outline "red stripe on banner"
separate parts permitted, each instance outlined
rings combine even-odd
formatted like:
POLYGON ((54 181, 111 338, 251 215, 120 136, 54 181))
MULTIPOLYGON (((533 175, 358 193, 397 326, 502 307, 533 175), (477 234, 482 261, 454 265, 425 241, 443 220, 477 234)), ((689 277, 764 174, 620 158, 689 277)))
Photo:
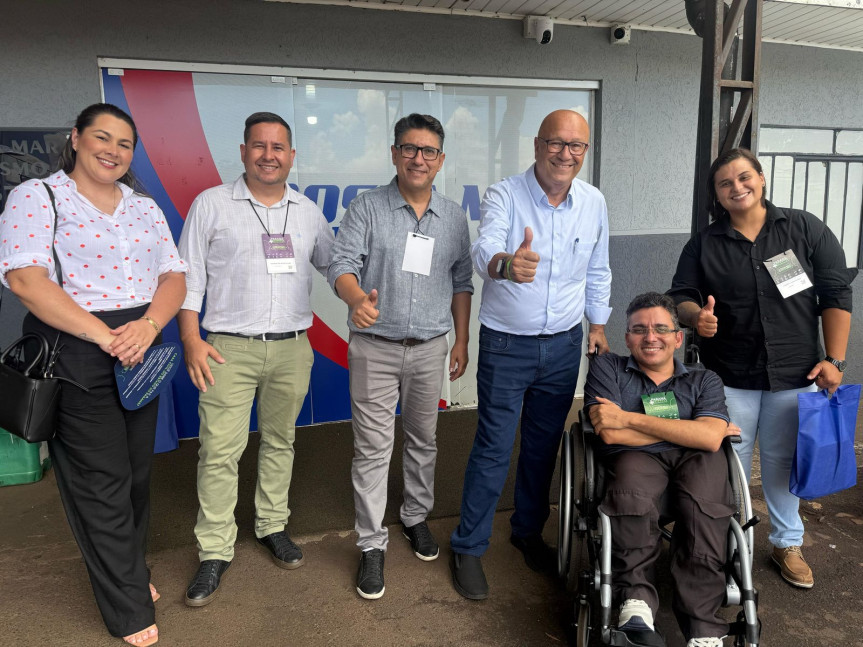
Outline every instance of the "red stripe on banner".
POLYGON ((313 315, 313 325, 307 332, 308 338, 314 350, 338 365, 346 369, 348 368, 347 357, 348 346, 347 341, 343 339, 323 322, 317 315, 313 315))
POLYGON ((187 72, 152 71, 148 70, 125 70, 122 85, 131 113, 148 156, 163 186, 180 215, 184 220, 195 197, 204 190, 223 183, 212 159, 200 119, 194 91, 192 74, 187 72))

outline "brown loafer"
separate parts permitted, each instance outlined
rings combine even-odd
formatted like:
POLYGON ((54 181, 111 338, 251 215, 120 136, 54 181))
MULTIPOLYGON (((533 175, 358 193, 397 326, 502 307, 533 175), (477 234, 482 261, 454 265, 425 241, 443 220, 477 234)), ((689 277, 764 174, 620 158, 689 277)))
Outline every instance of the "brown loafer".
POLYGON ((812 588, 814 584, 813 573, 803 557, 800 546, 792 546, 785 548, 773 547, 772 553, 772 559, 780 568, 782 577, 789 583, 794 586, 807 589, 812 588))

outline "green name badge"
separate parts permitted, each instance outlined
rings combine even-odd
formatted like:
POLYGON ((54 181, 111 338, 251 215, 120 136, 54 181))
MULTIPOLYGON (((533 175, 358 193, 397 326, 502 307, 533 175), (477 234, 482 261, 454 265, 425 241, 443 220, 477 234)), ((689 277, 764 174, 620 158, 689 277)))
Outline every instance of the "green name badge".
POLYGON ((677 403, 673 392, 665 392, 661 393, 645 394, 641 396, 646 414, 651 416, 670 419, 679 419, 679 412, 677 403))

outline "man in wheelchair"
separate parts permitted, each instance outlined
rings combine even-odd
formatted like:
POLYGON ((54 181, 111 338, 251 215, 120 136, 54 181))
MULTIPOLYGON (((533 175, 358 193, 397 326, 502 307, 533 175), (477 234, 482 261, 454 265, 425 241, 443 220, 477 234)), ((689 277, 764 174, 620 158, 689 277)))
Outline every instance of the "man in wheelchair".
POLYGON ((709 369, 688 369, 673 356, 684 340, 672 298, 653 292, 636 296, 627 309, 626 345, 632 356, 623 358, 610 352, 593 358, 585 387, 585 407, 602 443, 596 443, 607 472, 606 494, 599 509, 610 518, 612 542, 612 583, 615 599, 621 603, 618 627, 634 645, 664 645, 652 624, 659 602, 654 582, 654 564, 661 551, 660 502, 666 491, 675 522, 670 547, 670 565, 675 591, 672 607, 689 647, 719 647, 730 626, 716 614, 722 604, 726 585, 725 564, 727 533, 735 509, 725 454, 719 450, 726 436, 739 434, 739 429, 729 422, 721 379, 709 369))

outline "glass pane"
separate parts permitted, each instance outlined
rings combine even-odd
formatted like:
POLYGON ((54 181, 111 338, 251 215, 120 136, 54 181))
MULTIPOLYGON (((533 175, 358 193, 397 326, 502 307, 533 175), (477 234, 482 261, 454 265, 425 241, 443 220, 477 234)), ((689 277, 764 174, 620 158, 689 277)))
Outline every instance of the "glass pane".
POLYGON ((773 202, 770 191, 773 185, 772 175, 773 169, 773 156, 759 156, 758 159, 762 166, 762 170, 764 175, 766 186, 766 192, 765 197, 773 202))
MULTIPOLYGON (((213 161, 223 182, 231 182, 244 172, 239 146, 243 143, 243 126, 247 117, 255 112, 263 110, 277 113, 291 125, 295 122, 291 86, 283 83, 272 83, 270 77, 242 75, 195 73, 193 77, 193 85, 201 123, 213 161)), ((296 182, 296 177, 292 174, 289 181, 296 182)))
POLYGON ((836 148, 836 153, 846 155, 863 155, 863 131, 857 130, 844 130, 837 133, 836 148))
MULTIPOLYGON (((446 86, 443 90, 443 102, 444 126, 447 133, 447 160, 443 168, 448 186, 453 187, 450 197, 461 201, 472 221, 479 218, 476 195, 481 197, 489 185, 505 177, 525 171, 534 162, 534 138, 541 122, 552 107, 570 108, 577 111, 590 121, 591 93, 586 91, 529 89, 506 87, 474 87, 446 86)), ((592 170, 591 152, 589 149, 578 179, 591 182, 592 170)))
POLYGON ((824 220, 824 199, 826 188, 826 165, 823 161, 808 162, 807 193, 804 209, 815 215, 820 219, 824 220))
POLYGON ((845 193, 845 183, 846 163, 832 162, 830 165, 830 174, 827 204, 827 210, 825 221, 839 240, 844 244, 843 229, 843 217, 845 193))
POLYGON ((762 127, 759 132, 759 152, 776 152, 818 154, 831 154, 833 150, 833 131, 817 129, 780 128, 762 127))
POLYGON ((795 162, 794 166, 793 187, 793 194, 791 204, 792 208, 802 209, 806 209, 807 189, 807 179, 808 165, 804 162, 795 162))
MULTIPOLYGON (((348 204, 363 189, 388 183, 395 174, 390 148, 393 143, 393 127, 400 118, 414 112, 433 115, 443 121, 437 91, 426 91, 418 84, 355 82, 338 80, 298 79, 294 97, 296 108, 296 181, 311 200, 316 201, 331 222, 338 224, 348 204)), ((444 178, 440 173, 435 180, 436 189, 445 193, 444 178)))
POLYGON ((845 204, 844 247, 849 268, 858 266, 859 242, 861 223, 861 211, 863 211, 863 163, 853 163, 848 165, 848 186, 845 204))
POLYGON ((791 157, 779 156, 775 158, 772 171, 772 186, 767 187, 770 189, 771 200, 775 205, 783 207, 790 207, 792 195, 792 178, 793 160, 791 157))

